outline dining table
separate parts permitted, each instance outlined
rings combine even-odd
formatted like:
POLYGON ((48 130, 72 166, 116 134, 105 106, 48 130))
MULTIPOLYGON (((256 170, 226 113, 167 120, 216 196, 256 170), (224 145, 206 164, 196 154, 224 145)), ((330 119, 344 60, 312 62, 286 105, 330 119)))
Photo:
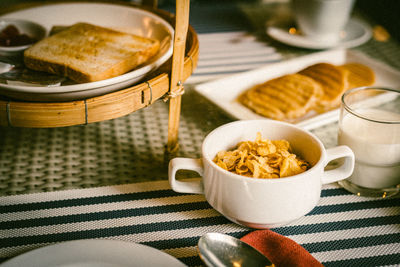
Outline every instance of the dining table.
MULTIPOLYGON (((188 266, 203 266, 196 245, 202 235, 212 232, 224 233, 239 238, 255 230, 231 222, 212 208, 202 194, 185 194, 174 192, 168 183, 168 162, 174 157, 201 158, 202 140, 215 128, 238 119, 230 114, 195 89, 202 84, 237 75, 253 70, 320 52, 322 50, 297 47, 279 42, 266 34, 267 23, 277 17, 282 18, 291 14, 290 1, 221 1, 213 3, 206 1, 191 1, 189 22, 198 35, 200 50, 198 63, 193 73, 184 83, 178 138, 179 150, 172 154, 166 153, 168 126, 168 104, 161 100, 147 107, 120 118, 83 125, 51 128, 32 128, 0 126, 0 263, 34 249, 68 241, 92 239, 120 240, 145 245, 169 254, 188 266)), ((375 198, 359 196, 346 191, 336 183, 323 185, 319 204, 309 213, 297 220, 270 230, 296 241, 325 266, 400 266, 400 195, 388 198, 375 198)), ((368 56, 400 72, 400 44, 381 23, 355 7, 353 16, 362 20, 370 27, 371 37, 363 43, 346 49, 368 56)), ((319 138, 327 149, 337 145, 338 124, 336 120, 309 130, 319 138)), ((174 5, 167 1, 160 1, 159 8, 174 13, 174 5)), ((195 178, 198 174, 184 171, 180 175, 195 178)))

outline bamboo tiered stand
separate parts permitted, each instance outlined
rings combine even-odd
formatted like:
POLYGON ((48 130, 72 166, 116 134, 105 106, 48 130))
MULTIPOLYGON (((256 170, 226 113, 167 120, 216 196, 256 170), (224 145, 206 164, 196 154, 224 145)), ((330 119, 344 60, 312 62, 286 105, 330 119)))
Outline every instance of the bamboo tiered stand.
POLYGON ((162 66, 145 81, 131 87, 104 95, 77 101, 50 103, 44 102, 31 102, 21 101, 4 98, 0 98, 0 126, 36 128, 46 128, 82 125, 121 117, 148 106, 161 98, 169 101, 168 139, 166 147, 167 153, 174 153, 178 148, 178 134, 181 103, 181 96, 184 92, 183 83, 192 73, 197 65, 199 50, 199 45, 196 32, 189 24, 189 0, 176 0, 176 15, 157 9, 157 1, 145 1, 151 7, 141 7, 158 15, 170 22, 175 28, 172 60, 168 61, 162 66))

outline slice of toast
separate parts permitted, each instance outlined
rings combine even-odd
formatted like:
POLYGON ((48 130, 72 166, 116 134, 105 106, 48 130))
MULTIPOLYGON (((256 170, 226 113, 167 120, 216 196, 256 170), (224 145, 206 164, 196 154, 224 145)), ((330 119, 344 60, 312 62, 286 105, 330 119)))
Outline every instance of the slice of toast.
POLYGON ((34 70, 47 72, 60 75, 65 76, 78 83, 91 82, 102 80, 118 76, 127 72, 137 67, 147 61, 157 53, 160 45, 158 40, 138 36, 86 23, 77 23, 70 27, 40 41, 24 51, 24 60, 26 67, 34 70))

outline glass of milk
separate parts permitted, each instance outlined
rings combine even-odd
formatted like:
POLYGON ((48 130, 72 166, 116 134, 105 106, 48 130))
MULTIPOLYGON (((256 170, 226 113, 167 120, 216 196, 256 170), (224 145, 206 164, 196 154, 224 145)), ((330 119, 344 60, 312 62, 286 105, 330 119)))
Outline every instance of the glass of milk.
POLYGON ((351 177, 338 183, 349 191, 358 195, 373 197, 387 197, 395 195, 400 191, 400 90, 372 87, 361 87, 352 89, 343 94, 342 99, 339 123, 338 144, 349 146, 354 152, 356 161, 354 171, 351 177))

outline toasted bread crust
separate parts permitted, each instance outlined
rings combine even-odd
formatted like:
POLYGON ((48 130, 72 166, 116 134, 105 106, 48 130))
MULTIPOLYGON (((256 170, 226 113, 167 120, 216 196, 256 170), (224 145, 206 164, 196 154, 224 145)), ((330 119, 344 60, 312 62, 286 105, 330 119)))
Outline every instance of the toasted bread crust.
POLYGON ((78 83, 98 81, 118 76, 131 70, 144 63, 156 54, 159 49, 159 41, 113 30, 85 23, 78 23, 37 43, 25 51, 24 56, 25 65, 33 70, 42 71, 65 76, 78 83))
POLYGON ((48 61, 44 61, 43 59, 32 56, 30 57, 25 57, 24 60, 25 66, 29 68, 34 70, 47 72, 53 74, 64 76, 69 78, 74 81, 79 82, 90 82, 91 80, 90 75, 74 69, 66 65, 60 63, 48 61))

